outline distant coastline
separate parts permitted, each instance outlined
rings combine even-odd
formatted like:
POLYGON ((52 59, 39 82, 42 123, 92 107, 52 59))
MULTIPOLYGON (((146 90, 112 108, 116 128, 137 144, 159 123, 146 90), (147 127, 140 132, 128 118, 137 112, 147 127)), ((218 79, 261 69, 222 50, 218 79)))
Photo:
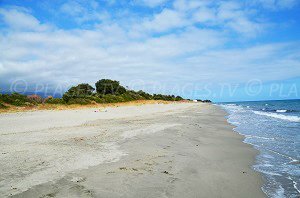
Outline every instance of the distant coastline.
POLYGON ((210 100, 197 100, 185 99, 180 96, 171 95, 155 94, 150 94, 145 92, 141 90, 138 91, 130 90, 121 85, 118 81, 107 79, 101 79, 95 83, 95 88, 90 85, 86 83, 79 84, 70 88, 69 90, 64 93, 62 97, 59 98, 51 96, 48 96, 44 98, 36 94, 28 95, 16 93, 8 93, 0 94, 0 112, 22 111, 39 109, 43 110, 48 109, 63 109, 78 108, 84 106, 92 107, 101 106, 108 106, 108 104, 121 105, 131 104, 136 103, 136 104, 145 103, 156 103, 153 101, 158 101, 158 103, 177 102, 187 102, 192 101, 210 103, 210 100))

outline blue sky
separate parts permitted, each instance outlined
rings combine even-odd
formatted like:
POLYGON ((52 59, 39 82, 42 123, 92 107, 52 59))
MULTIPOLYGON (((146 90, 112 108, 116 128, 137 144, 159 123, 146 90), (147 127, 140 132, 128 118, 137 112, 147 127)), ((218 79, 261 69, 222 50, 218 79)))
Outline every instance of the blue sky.
POLYGON ((231 0, 224 1, 216 0, 116 0, 78 0, 68 1, 0 0, 0 84, 2 91, 36 91, 48 94, 61 93, 71 86, 83 82, 93 84, 98 80, 104 78, 115 79, 132 89, 142 89, 150 92, 181 95, 188 98, 212 99, 214 101, 262 100, 275 99, 289 99, 300 98, 300 2, 296 0, 247 0, 243 1, 231 0))

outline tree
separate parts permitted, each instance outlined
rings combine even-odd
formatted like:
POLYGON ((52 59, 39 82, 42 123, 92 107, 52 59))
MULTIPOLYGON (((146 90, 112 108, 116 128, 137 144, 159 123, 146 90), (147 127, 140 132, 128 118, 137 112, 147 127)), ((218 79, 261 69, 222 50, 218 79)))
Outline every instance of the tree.
POLYGON ((67 102, 72 98, 84 98, 84 97, 92 95, 92 94, 95 89, 91 86, 88 84, 79 84, 79 85, 71 87, 63 96, 63 100, 67 102))
POLYGON ((152 99, 152 95, 141 90, 136 93, 138 94, 143 97, 143 98, 148 100, 152 99))
POLYGON ((108 79, 102 79, 95 83, 96 88, 96 92, 99 94, 103 95, 110 94, 114 95, 118 95, 122 94, 126 92, 126 89, 122 86, 120 85, 119 81, 116 81, 108 79))
POLYGON ((184 99, 180 96, 176 96, 175 100, 178 101, 180 101, 184 99))
POLYGON ((90 85, 88 84, 80 84, 78 85, 76 86, 78 87, 75 87, 78 95, 91 95, 95 89, 90 85))

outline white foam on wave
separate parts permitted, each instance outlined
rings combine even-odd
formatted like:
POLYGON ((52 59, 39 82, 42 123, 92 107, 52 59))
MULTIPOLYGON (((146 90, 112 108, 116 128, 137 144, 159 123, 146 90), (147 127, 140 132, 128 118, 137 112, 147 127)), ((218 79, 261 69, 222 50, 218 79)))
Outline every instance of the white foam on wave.
POLYGON ((290 164, 300 164, 300 161, 295 159, 293 159, 293 160, 288 163, 290 164))
POLYGON ((229 113, 228 120, 227 118, 228 123, 233 124, 231 125, 239 126, 241 123, 237 120, 238 114, 236 113, 244 112, 246 111, 242 106, 234 104, 220 104, 222 105, 217 105, 219 106, 225 110, 225 111, 229 113))
POLYGON ((296 116, 289 116, 275 113, 265 112, 257 111, 253 111, 255 114, 260 115, 271 117, 283 120, 285 120, 293 122, 300 122, 300 117, 296 116))
POLYGON ((236 126, 240 124, 240 122, 228 120, 229 123, 236 126))
POLYGON ((266 171, 259 168, 264 167, 264 165, 259 165, 261 166, 255 166, 255 170, 259 171, 260 172, 266 174, 264 175, 275 176, 283 176, 281 174, 269 171, 266 171))
POLYGON ((265 148, 267 151, 268 149, 268 151, 281 156, 285 158, 287 158, 291 160, 289 163, 292 162, 298 161, 298 160, 290 156, 279 152, 274 150, 265 148))
POLYGON ((281 198, 285 197, 284 192, 285 194, 285 190, 284 189, 280 184, 279 187, 276 191, 276 193, 274 197, 277 198, 281 198))
POLYGON ((299 184, 295 181, 289 176, 288 179, 292 181, 294 189, 300 194, 300 189, 296 186, 299 184))
POLYGON ((241 106, 234 104, 224 104, 220 105, 221 107, 228 111, 232 112, 236 112, 245 111, 245 109, 241 106))
POLYGON ((276 112, 280 113, 284 113, 288 111, 286 110, 276 110, 276 112))
POLYGON ((271 138, 258 136, 252 135, 245 135, 245 137, 250 138, 254 138, 268 140, 273 140, 276 138, 271 138))

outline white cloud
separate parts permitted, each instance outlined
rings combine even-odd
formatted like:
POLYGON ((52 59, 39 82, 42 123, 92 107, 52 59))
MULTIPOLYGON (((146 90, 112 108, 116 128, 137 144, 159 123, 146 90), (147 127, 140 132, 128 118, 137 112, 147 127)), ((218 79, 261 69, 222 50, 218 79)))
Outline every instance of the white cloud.
POLYGON ((292 44, 280 45, 271 45, 253 48, 235 49, 227 49, 222 47, 228 40, 224 39, 223 33, 211 30, 203 30, 195 28, 190 28, 179 34, 171 34, 155 38, 149 38, 141 41, 129 39, 119 27, 113 26, 95 30, 81 30, 71 31, 55 30, 51 32, 16 32, 2 37, 0 50, 14 49, 13 51, 0 55, 2 67, 0 72, 0 76, 5 76, 6 82, 11 82, 18 77, 30 82, 57 84, 66 83, 75 84, 81 82, 93 83, 100 78, 112 78, 120 80, 124 83, 139 79, 150 82, 171 82, 175 79, 183 84, 187 82, 200 82, 204 83, 208 81, 221 82, 240 82, 253 77, 269 80, 289 78, 299 73, 299 55, 300 49, 296 49, 288 54, 294 54, 294 57, 279 54, 292 46, 292 44), (284 62, 286 67, 281 67, 284 62))
POLYGON ((234 82, 238 83, 245 82, 252 79, 259 79, 267 81, 278 80, 284 80, 282 79, 297 77, 300 72, 300 64, 299 57, 300 48, 298 47, 298 43, 281 43, 275 44, 267 44, 245 48, 233 49, 226 49, 207 51, 200 55, 196 55, 188 58, 187 62, 194 67, 199 69, 205 69, 205 73, 215 82, 221 81, 224 82, 234 82))
POLYGON ((221 2, 217 4, 212 4, 211 1, 194 1, 178 0, 174 2, 173 8, 165 8, 160 12, 155 14, 150 18, 144 19, 142 23, 137 25, 133 28, 140 32, 154 32, 161 33, 170 31, 174 29, 191 27, 199 24, 207 28, 216 27, 220 27, 228 31, 232 31, 237 33, 242 36, 250 37, 254 37, 263 32, 267 25, 261 22, 256 21, 255 13, 251 12, 243 8, 243 4, 233 1, 221 2))
POLYGON ((184 14, 182 14, 179 12, 174 10, 168 9, 164 9, 162 12, 156 15, 155 15, 153 19, 147 20, 142 24, 143 28, 144 28, 147 30, 158 32, 162 32, 167 31, 171 29, 185 26, 188 22, 185 18, 184 14))
POLYGON ((218 6, 218 10, 217 17, 218 23, 237 32, 249 37, 254 37, 258 34, 262 32, 267 25, 259 22, 255 21, 255 15, 251 14, 248 13, 242 6, 242 4, 235 2, 221 2, 219 8, 218 6))
POLYGON ((8 10, 4 9, 0 9, 0 16, 4 17, 3 18, 3 21, 11 28, 17 30, 29 30, 42 31, 47 29, 50 27, 47 25, 41 25, 38 19, 37 19, 31 15, 23 9, 21 11, 16 9, 10 9, 8 10))
POLYGON ((263 31, 263 28, 261 24, 249 21, 247 18, 241 18, 243 17, 236 19, 231 21, 227 23, 228 26, 237 32, 244 34, 245 36, 249 36, 251 37, 256 36, 259 32, 263 31))
MULTIPOLYGON (((3 17, 3 21, 8 27, 0 35, 0 51, 6 53, 0 53, 0 77, 6 82, 11 82, 17 79, 23 79, 30 83, 59 84, 67 83, 74 84, 81 82, 93 83, 100 78, 114 78, 127 85, 131 80, 140 80, 159 83, 164 82, 170 84, 176 81, 182 84, 192 82, 243 82, 248 79, 256 77, 265 80, 276 80, 294 77, 300 73, 300 50, 297 44, 290 43, 278 44, 274 43, 236 48, 232 43, 239 45, 239 38, 246 42, 253 36, 259 35, 264 29, 264 24, 256 22, 255 17, 238 2, 227 2, 212 4, 208 1, 177 1, 171 7, 155 10, 153 16, 148 15, 140 18, 130 16, 119 21, 109 18, 105 18, 91 29, 87 30, 81 28, 68 30, 56 28, 50 28, 26 11, 11 9, 1 9, 0 13, 3 17), (231 31, 235 33, 236 38, 232 39, 231 31)), ((83 22, 89 20, 99 20, 96 5, 90 7, 92 12, 86 12, 86 7, 81 4, 70 9, 65 5, 61 7, 64 12, 83 22)))
POLYGON ((85 22, 94 21, 100 21, 108 19, 110 17, 108 13, 104 11, 103 10, 100 14, 97 10, 100 6, 98 2, 93 0, 89 1, 82 0, 80 1, 68 1, 60 6, 60 7, 59 11, 62 13, 71 17, 78 23, 80 24, 85 22))
POLYGON ((200 8, 195 12, 193 16, 193 19, 195 22, 206 23, 204 24, 209 23, 215 23, 217 19, 216 16, 217 18, 216 14, 216 10, 211 8, 203 7, 201 8, 200 8))

